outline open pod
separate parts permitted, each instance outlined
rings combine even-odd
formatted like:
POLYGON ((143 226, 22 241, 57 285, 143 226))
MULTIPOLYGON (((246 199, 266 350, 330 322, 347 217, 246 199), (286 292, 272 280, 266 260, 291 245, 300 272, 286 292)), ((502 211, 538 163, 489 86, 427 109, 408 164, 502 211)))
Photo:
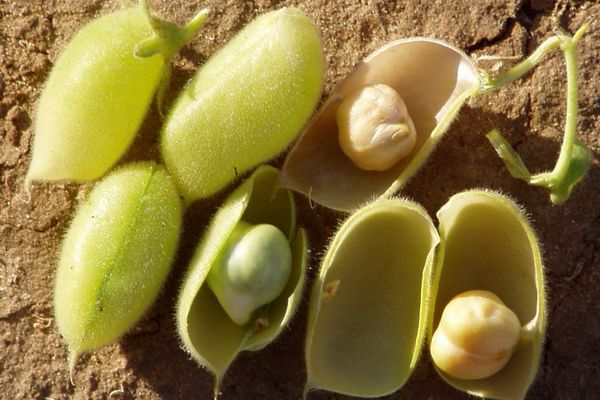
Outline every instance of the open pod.
POLYGON ((185 348, 197 362, 216 376, 215 397, 218 393, 220 383, 229 366, 241 351, 261 349, 275 339, 292 317, 300 301, 304 282, 307 245, 305 231, 296 229, 295 205, 291 191, 276 188, 277 169, 264 166, 256 170, 253 175, 231 194, 214 217, 194 255, 179 297, 176 313, 178 331, 185 348), (207 283, 210 270, 214 268, 236 228, 242 222, 253 225, 270 224, 277 228, 285 235, 291 249, 291 271, 287 282, 280 295, 270 303, 261 307, 252 314, 252 319, 244 325, 238 325, 232 321, 207 283))
POLYGON ((399 389, 408 379, 418 359, 425 334, 427 312, 426 308, 435 249, 440 239, 428 214, 421 206, 406 200, 395 198, 377 201, 362 208, 350 217, 337 232, 323 261, 321 271, 312 291, 306 348, 307 381, 305 395, 312 389, 321 389, 361 397, 376 397, 386 395, 399 389))
POLYGON ((288 156, 280 175, 281 184, 306 195, 313 201, 337 210, 351 211, 368 201, 385 194, 390 195, 402 187, 416 172, 434 148, 466 100, 478 91, 481 82, 478 69, 469 57, 455 47, 435 39, 411 38, 393 42, 379 49, 370 55, 339 85, 307 128, 288 156), (378 84, 384 84, 394 89, 403 99, 416 131, 416 143, 409 154, 385 171, 369 171, 359 168, 342 150, 339 143, 336 115, 344 99, 361 88, 378 84))
POLYGON ((453 378, 438 368, 440 374, 451 386, 475 396, 498 399, 523 399, 537 372, 545 330, 545 307, 543 266, 536 237, 521 209, 505 196, 485 190, 473 190, 454 195, 438 212, 439 230, 442 240, 438 250, 433 282, 431 316, 428 331, 430 342, 433 333, 438 328, 443 310, 452 298, 461 293, 472 290, 485 290, 496 294, 518 318, 521 326, 520 337, 507 364, 497 372, 486 378, 469 380, 453 378))

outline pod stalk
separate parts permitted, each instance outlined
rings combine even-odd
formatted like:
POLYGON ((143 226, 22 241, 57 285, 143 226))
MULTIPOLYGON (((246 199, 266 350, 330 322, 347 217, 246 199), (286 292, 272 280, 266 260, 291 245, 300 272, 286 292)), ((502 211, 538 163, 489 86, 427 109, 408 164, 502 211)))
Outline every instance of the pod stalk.
POLYGON ((159 53, 164 57, 165 62, 169 62, 177 51, 185 44, 195 36, 204 23, 209 13, 209 9, 206 8, 199 11, 189 22, 182 26, 156 18, 150 12, 145 0, 140 0, 138 5, 147 18, 153 32, 153 37, 147 39, 139 43, 135 51, 135 55, 139 57, 149 57, 159 53))
POLYGON ((80 353, 71 349, 69 352, 68 359, 68 361, 69 381, 72 386, 76 386, 75 385, 73 377, 78 359, 79 361, 80 353))
POLYGON ((220 385, 221 377, 217 376, 215 379, 215 381, 213 389, 213 400, 218 400, 219 397, 221 393, 220 389, 220 385))
POLYGON ((507 71, 495 77, 491 77, 486 71, 481 70, 482 78, 482 84, 478 94, 492 92, 510 84, 526 75, 528 73, 541 61, 545 58, 547 54, 561 46, 562 41, 561 37, 557 35, 546 39, 534 52, 521 62, 507 71))
POLYGON ((209 13, 209 9, 206 8, 201 10, 190 20, 183 26, 159 19, 153 16, 150 11, 145 0, 139 0, 138 5, 147 18, 153 32, 153 36, 139 43, 135 50, 135 56, 144 58, 153 56, 157 54, 162 56, 165 64, 165 68, 159 84, 157 95, 157 104, 162 117, 163 115, 163 101, 166 90, 170 82, 171 74, 171 63, 172 59, 179 49, 194 37, 203 25, 209 13))
POLYGON ((308 382, 307 382, 303 390, 303 392, 302 399, 305 400, 307 399, 309 394, 313 389, 309 384, 308 382))

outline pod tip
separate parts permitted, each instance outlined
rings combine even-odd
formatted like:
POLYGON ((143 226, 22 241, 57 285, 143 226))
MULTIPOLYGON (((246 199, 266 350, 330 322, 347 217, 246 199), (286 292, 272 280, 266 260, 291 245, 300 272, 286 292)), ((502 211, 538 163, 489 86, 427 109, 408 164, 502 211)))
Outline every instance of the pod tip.
POLYGON ((74 380, 73 378, 75 370, 76 365, 80 355, 79 353, 73 350, 70 350, 68 358, 69 377, 69 381, 73 387, 74 386, 75 386, 74 380))

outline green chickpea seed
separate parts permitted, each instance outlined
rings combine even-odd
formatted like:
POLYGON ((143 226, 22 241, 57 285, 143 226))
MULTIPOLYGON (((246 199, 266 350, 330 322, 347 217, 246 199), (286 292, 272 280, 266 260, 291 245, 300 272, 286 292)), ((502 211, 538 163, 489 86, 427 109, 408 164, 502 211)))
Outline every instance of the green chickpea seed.
POLYGON ((207 282, 228 315, 238 325, 246 324, 255 310, 277 298, 286 286, 290 274, 292 257, 290 247, 286 237, 277 227, 269 224, 250 225, 244 222, 240 222, 233 232, 219 258, 211 269, 207 277, 207 282))

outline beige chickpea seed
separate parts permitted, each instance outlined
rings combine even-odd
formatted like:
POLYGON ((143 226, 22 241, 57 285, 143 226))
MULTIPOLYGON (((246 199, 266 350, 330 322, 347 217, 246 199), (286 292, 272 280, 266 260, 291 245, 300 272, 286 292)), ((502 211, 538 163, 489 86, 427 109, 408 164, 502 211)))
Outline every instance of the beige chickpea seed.
POLYGON ((482 290, 472 290, 460 294, 452 299, 444 309, 439 325, 433 336, 431 346, 431 355, 438 368, 450 376, 459 379, 481 379, 486 378, 500 371, 508 362, 519 339, 521 327, 518 317, 504 304, 500 298, 491 292, 482 290))
POLYGON ((392 88, 382 83, 370 86, 366 86, 351 93, 343 100, 338 109, 336 116, 339 132, 338 140, 342 150, 360 169, 372 171, 385 171, 410 154, 416 143, 416 130, 405 103, 399 94, 392 88))

